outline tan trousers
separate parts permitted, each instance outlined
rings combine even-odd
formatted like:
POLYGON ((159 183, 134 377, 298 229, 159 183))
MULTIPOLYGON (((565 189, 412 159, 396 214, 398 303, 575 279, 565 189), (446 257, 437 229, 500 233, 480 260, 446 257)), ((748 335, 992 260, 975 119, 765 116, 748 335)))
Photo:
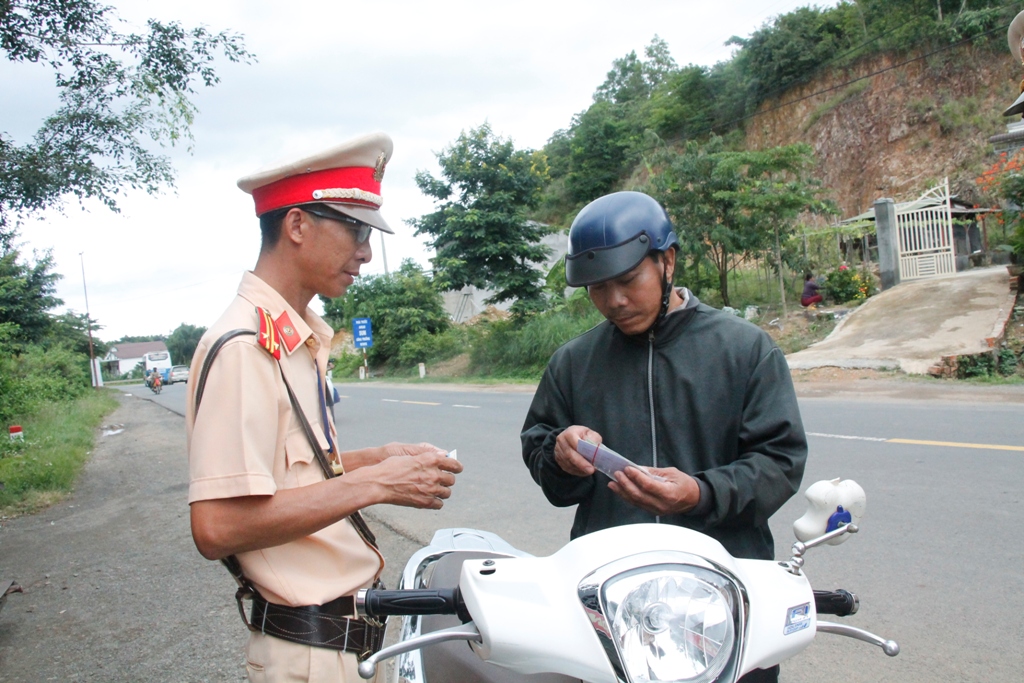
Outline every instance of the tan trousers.
MULTIPOLYGON (((246 650, 248 679, 253 683, 363 683, 357 672, 357 659, 355 654, 302 645, 254 632, 250 634, 246 650)), ((386 667, 382 665, 378 669, 377 681, 383 681, 386 667)))

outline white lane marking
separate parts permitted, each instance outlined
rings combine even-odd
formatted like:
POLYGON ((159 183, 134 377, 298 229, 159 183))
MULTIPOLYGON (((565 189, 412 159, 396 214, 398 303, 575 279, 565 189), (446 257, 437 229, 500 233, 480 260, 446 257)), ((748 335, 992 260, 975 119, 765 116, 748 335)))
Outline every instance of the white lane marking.
POLYGON ((859 436, 843 435, 823 433, 807 432, 807 436, 813 436, 825 438, 830 438, 848 440, 856 440, 876 442, 886 442, 890 440, 886 438, 869 437, 859 436))
POLYGON ((478 409, 481 407, 479 406, 471 405, 453 404, 452 407, 461 408, 478 409))
POLYGON ((955 442, 893 438, 882 438, 807 432, 808 436, 849 440, 855 440, 875 442, 883 442, 897 444, 930 446, 959 448, 1024 452, 1024 446, 993 444, 984 444, 961 442, 955 442))
POLYGON ((400 400, 392 399, 382 399, 381 398, 382 402, 388 402, 401 403, 401 401, 400 400))

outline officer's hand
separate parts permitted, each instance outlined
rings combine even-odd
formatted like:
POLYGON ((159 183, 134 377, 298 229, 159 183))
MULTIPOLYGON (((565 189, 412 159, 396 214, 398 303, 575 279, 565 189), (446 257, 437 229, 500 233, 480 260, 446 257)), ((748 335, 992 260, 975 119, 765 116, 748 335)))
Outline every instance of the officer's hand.
POLYGON ((365 448, 341 453, 341 458, 346 471, 350 472, 363 467, 376 465, 392 457, 399 456, 416 456, 426 454, 433 454, 446 455, 445 451, 426 442, 415 444, 392 442, 382 446, 365 448))
POLYGON ((446 455, 447 452, 429 443, 423 442, 415 444, 395 442, 391 442, 381 447, 383 454, 382 460, 390 457, 407 455, 412 456, 424 454, 431 454, 446 455))
POLYGON ((636 467, 629 467, 622 471, 615 473, 615 481, 609 483, 609 488, 627 502, 655 515, 664 515, 687 512, 695 508, 700 499, 700 489, 695 479, 687 474, 675 468, 647 468, 650 473, 658 475, 667 481, 661 481, 649 476, 636 467))
POLYGON ((573 425, 564 430, 556 439, 554 453, 556 462, 563 471, 575 476, 589 476, 595 472, 593 465, 581 454, 576 449, 578 441, 582 439, 598 444, 602 443, 601 435, 587 427, 578 425, 573 425))
POLYGON ((444 500, 451 496, 451 488, 456 482, 455 475, 463 470, 462 464, 457 460, 435 453, 422 453, 414 456, 404 455, 390 457, 373 467, 379 471, 379 482, 383 489, 383 498, 381 502, 409 507, 432 509, 441 509, 444 500))

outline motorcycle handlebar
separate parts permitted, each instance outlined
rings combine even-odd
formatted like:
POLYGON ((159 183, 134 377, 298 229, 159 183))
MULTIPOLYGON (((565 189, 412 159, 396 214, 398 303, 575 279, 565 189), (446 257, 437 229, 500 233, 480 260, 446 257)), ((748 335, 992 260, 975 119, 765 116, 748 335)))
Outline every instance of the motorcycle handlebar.
POLYGON ((373 617, 420 615, 439 615, 450 614, 457 615, 464 623, 472 621, 458 587, 452 589, 425 589, 391 590, 365 589, 358 592, 356 598, 356 608, 359 615, 373 617))
POLYGON ((829 591, 813 590, 817 614, 828 614, 842 617, 854 614, 859 610, 859 600, 856 595, 843 589, 839 589, 835 591, 829 591))

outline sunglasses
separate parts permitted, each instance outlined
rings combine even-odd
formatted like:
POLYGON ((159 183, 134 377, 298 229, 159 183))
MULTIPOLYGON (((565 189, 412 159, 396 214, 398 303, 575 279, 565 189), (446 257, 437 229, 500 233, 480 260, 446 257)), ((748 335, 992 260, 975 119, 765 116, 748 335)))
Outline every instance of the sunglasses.
POLYGON ((350 217, 337 213, 328 213, 322 210, 305 207, 301 207, 303 211, 321 218, 348 224, 347 227, 355 233, 356 242, 361 245, 368 240, 373 226, 350 217))

